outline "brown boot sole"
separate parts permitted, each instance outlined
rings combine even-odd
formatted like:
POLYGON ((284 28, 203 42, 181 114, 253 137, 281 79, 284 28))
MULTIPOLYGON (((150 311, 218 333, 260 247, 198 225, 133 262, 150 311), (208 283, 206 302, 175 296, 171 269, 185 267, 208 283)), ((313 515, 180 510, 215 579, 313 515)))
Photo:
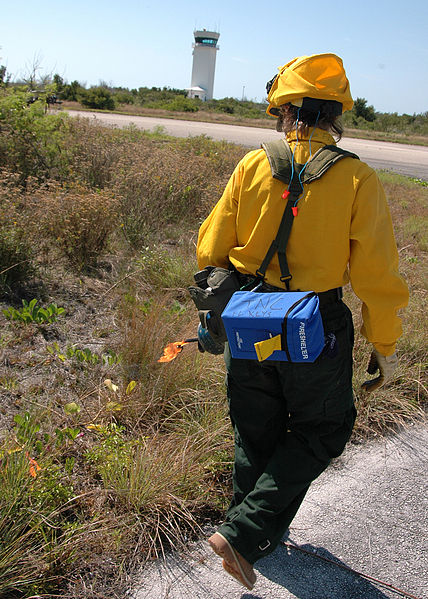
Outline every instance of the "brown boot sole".
POLYGON ((247 574, 244 571, 239 559, 238 554, 223 535, 216 533, 208 540, 209 545, 217 555, 223 559, 223 567, 227 573, 233 577, 244 586, 248 589, 252 590, 256 581, 256 576, 254 572, 247 574))

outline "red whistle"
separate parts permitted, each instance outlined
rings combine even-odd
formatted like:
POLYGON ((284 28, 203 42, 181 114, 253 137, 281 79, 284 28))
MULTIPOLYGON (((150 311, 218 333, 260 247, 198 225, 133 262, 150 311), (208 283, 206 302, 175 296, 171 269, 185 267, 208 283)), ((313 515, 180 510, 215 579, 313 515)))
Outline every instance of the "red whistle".
POLYGON ((290 191, 289 190, 285 190, 282 195, 282 197, 285 201, 287 199, 290 193, 290 191))
POLYGON ((292 209, 293 216, 296 217, 298 213, 298 208, 297 206, 293 206, 292 209))

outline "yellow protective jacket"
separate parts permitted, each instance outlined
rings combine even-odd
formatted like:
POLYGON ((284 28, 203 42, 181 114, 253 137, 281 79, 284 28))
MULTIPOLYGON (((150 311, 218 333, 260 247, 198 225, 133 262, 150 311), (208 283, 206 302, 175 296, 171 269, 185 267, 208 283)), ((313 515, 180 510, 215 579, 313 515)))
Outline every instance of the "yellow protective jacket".
MULTIPOLYGON (((398 309, 408 304, 408 288, 398 272, 398 257, 389 210, 381 183, 373 169, 359 160, 345 158, 332 167, 322 178, 304 186, 304 193, 298 204, 298 215, 294 220, 287 248, 287 259, 292 277, 289 289, 320 292, 346 285, 350 280, 353 290, 362 302, 363 325, 361 331, 382 355, 391 355, 395 350, 395 343, 402 333, 401 321, 397 314, 398 309)), ((261 149, 248 153, 237 165, 218 203, 200 227, 197 248, 198 265, 201 269, 209 265, 228 267, 230 262, 242 273, 255 274, 276 234, 286 205, 281 195, 286 187, 283 182, 273 178, 266 153, 261 149)), ((311 153, 309 145, 310 130, 307 136, 300 136, 295 152, 295 161, 303 165, 321 146, 335 143, 331 135, 324 130, 316 129, 311 140, 311 153)), ((266 271, 266 282, 282 288, 278 258, 276 253, 266 271)), ((296 131, 287 134, 287 139, 293 151, 296 144, 296 131)))

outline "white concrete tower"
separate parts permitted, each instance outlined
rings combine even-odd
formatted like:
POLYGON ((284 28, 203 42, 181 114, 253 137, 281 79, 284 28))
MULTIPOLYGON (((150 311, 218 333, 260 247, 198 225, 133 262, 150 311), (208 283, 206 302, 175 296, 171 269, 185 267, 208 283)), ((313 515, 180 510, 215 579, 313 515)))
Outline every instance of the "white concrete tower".
POLYGON ((219 48, 217 44, 220 34, 216 32, 208 31, 204 29, 194 31, 195 42, 193 45, 193 63, 191 81, 191 86, 188 90, 188 98, 199 98, 203 101, 213 99, 214 78, 215 72, 216 54, 219 48))

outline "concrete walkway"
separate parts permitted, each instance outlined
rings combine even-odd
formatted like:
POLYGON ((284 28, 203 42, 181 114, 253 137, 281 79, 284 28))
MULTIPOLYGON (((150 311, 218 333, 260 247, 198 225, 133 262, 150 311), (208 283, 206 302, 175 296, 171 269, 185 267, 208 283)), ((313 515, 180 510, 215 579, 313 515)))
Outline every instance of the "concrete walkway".
MULTIPOLYGON (((289 537, 286 541, 393 585, 420 599, 428 599, 427 514, 427 500, 428 428, 411 427, 399 435, 360 446, 351 446, 313 485, 291 527, 289 537)), ((289 547, 281 546, 271 555, 257 562, 255 567, 258 579, 253 591, 248 591, 223 571, 220 559, 212 553, 204 541, 191 546, 187 555, 173 555, 144 569, 131 594, 132 599, 386 599, 402 597, 400 593, 387 589, 332 564, 289 547)))

